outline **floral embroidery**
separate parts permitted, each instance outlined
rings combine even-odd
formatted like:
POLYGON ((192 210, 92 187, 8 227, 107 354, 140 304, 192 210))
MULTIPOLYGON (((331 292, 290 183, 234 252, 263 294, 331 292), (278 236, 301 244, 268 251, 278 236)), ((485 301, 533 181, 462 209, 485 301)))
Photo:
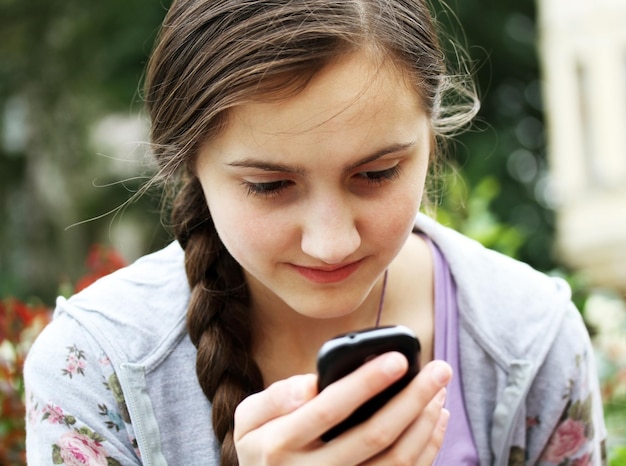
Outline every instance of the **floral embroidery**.
POLYGON ((591 466, 591 455, 588 453, 583 456, 582 457, 577 459, 572 462, 572 466, 591 466))
POLYGON ((63 375, 67 375, 71 379, 74 375, 79 374, 83 376, 85 375, 84 371, 86 367, 86 360, 85 353, 74 345, 75 346, 68 347, 69 352, 66 358, 66 367, 62 371, 63 375))
MULTIPOLYGON (((103 404, 98 406, 100 410, 99 414, 102 416, 107 416, 109 420, 105 423, 109 429, 126 429, 126 424, 130 425, 131 421, 129 413, 122 389, 117 375, 114 371, 113 366, 109 358, 102 353, 98 359, 102 371, 107 375, 103 375, 103 384, 105 388, 111 392, 117 406, 118 412, 113 411, 109 406, 103 404)), ((129 437, 134 451, 138 458, 142 458, 140 453, 136 438, 129 437)), ((131 433, 132 429, 128 431, 131 433)))
POLYGON ((104 354, 102 354, 98 360, 98 363, 102 366, 107 367, 111 365, 111 362, 109 358, 104 354))
POLYGON ((577 401, 571 405, 570 409, 566 411, 566 414, 554 432, 542 456, 542 460, 555 464, 566 466, 585 466, 591 463, 591 458, 589 452, 575 459, 574 458, 586 444, 594 438, 594 431, 592 419, 592 402, 591 395, 583 401, 577 401))
POLYGON ((120 415, 124 422, 130 424, 131 422, 130 416, 128 410, 122 389, 117 376, 114 372, 109 378, 107 382, 104 383, 107 389, 111 391, 120 411, 120 415))
MULTIPOLYGON (((45 403, 37 402, 32 393, 28 392, 26 397, 29 401, 28 406, 27 418, 31 424, 31 428, 35 429, 38 424, 63 428, 51 443, 51 456, 52 464, 74 466, 120 466, 121 464, 107 452, 107 438, 86 425, 75 417, 65 412, 61 407, 49 402, 45 403)), ((81 349, 80 345, 75 344, 67 347, 67 354, 65 358, 65 365, 61 370, 62 375, 74 380, 78 376, 85 377, 85 383, 91 383, 86 373, 86 368, 91 367, 92 363, 97 363, 103 371, 103 379, 104 387, 111 392, 111 396, 106 397, 109 401, 98 403, 93 407, 93 411, 104 418, 100 425, 104 425, 107 429, 117 432, 127 429, 126 423, 130 424, 130 419, 120 384, 110 360, 103 353, 97 360, 81 349), (111 402, 112 397, 116 402, 111 402)), ((138 454, 137 440, 128 436, 134 451, 138 454)), ((87 372, 92 377, 96 376, 96 372, 87 372)))
POLYGON ((575 454, 584 444, 586 440, 585 435, 585 427, 583 423, 574 419, 568 418, 560 424, 551 439, 543 456, 543 460, 558 464, 566 458, 575 454))
POLYGON ((72 416, 66 415, 60 407, 49 404, 43 408, 42 413, 42 421, 46 421, 52 424, 60 424, 69 427, 76 423, 76 419, 72 416))
POLYGON ((86 428, 66 432, 52 447, 52 459, 54 464, 65 464, 69 466, 79 466, 83 465, 96 466, 116 466, 121 464, 118 461, 110 457, 106 456, 106 451, 102 445, 104 440, 101 436, 86 428))
POLYGON ((525 451, 522 447, 516 446, 512 446, 510 451, 509 458, 508 466, 523 466, 525 462, 525 451))
POLYGON ((105 421, 107 428, 116 430, 118 432, 123 429, 124 429, 124 425, 123 420, 119 413, 114 411, 110 411, 105 404, 99 404, 98 406, 100 411, 99 412, 100 415, 109 419, 108 421, 105 421))
POLYGON ((540 420, 538 416, 533 416, 531 417, 527 417, 526 420, 526 425, 527 429, 534 428, 532 427, 538 426, 541 424, 540 420))
POLYGON ((64 416, 61 408, 56 406, 48 405, 42 410, 43 416, 42 420, 47 420, 53 424, 59 424, 63 423, 64 416))
POLYGON ((30 402, 26 406, 26 420, 28 425, 34 426, 37 424, 39 416, 39 404, 34 401, 34 397, 31 395, 29 395, 29 398, 25 398, 30 402))

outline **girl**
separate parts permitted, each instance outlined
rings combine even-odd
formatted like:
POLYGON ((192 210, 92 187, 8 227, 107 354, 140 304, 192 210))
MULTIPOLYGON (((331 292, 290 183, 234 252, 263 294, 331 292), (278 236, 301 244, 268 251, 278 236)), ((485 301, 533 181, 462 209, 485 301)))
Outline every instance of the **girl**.
POLYGON ((177 239, 171 245, 102 280, 68 300, 59 300, 54 320, 32 348, 25 369, 28 392, 28 456, 30 464, 331 465, 444 465, 601 464, 604 426, 589 340, 566 285, 480 246, 418 213, 429 169, 436 163, 438 141, 470 120, 478 107, 472 95, 449 76, 427 6, 420 0, 175 0, 167 15, 148 68, 145 98, 151 121, 152 142, 161 177, 174 193, 171 225, 177 239), (413 329, 421 342, 420 371, 413 381, 370 419, 326 443, 319 436, 404 374, 408 363, 399 353, 385 353, 317 394, 314 358, 322 343, 334 335, 378 325, 401 324, 413 329), (463 92, 469 104, 446 108, 450 91, 463 92))

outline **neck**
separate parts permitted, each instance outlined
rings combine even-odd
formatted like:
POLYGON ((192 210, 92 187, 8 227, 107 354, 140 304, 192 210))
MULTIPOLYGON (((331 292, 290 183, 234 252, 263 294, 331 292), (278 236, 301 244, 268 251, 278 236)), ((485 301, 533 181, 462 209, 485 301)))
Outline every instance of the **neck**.
POLYGON ((324 319, 311 318, 298 313, 276 298, 254 299, 251 311, 251 322, 253 330, 253 354, 263 374, 266 385, 294 374, 315 372, 316 355, 322 344, 329 339, 343 333, 376 326, 379 322, 381 298, 383 296, 385 276, 381 276, 359 308, 343 317, 324 319))

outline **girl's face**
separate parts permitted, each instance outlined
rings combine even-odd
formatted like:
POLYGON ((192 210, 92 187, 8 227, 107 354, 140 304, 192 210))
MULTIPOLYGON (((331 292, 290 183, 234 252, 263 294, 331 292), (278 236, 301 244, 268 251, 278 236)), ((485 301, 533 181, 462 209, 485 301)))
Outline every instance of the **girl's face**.
POLYGON ((287 305, 300 315, 316 318, 343 317, 358 309, 365 301, 377 280, 399 252, 411 231, 421 200, 431 147, 431 133, 428 118, 415 91, 410 88, 399 71, 389 65, 380 67, 364 52, 341 58, 322 70, 300 94, 279 101, 250 103, 236 107, 229 113, 229 124, 221 134, 203 146, 196 167, 217 231, 226 248, 241 265, 247 278, 254 306, 261 309, 280 309, 287 305))

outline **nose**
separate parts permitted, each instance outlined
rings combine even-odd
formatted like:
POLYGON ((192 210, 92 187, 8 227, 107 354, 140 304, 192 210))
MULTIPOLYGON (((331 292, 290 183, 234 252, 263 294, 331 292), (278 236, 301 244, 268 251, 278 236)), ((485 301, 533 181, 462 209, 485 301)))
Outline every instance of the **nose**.
POLYGON ((361 237, 357 227, 356 215, 349 203, 337 196, 327 196, 312 203, 307 210, 302 233, 301 246, 303 252, 312 257, 328 264, 338 264, 344 261, 361 246, 361 237))

